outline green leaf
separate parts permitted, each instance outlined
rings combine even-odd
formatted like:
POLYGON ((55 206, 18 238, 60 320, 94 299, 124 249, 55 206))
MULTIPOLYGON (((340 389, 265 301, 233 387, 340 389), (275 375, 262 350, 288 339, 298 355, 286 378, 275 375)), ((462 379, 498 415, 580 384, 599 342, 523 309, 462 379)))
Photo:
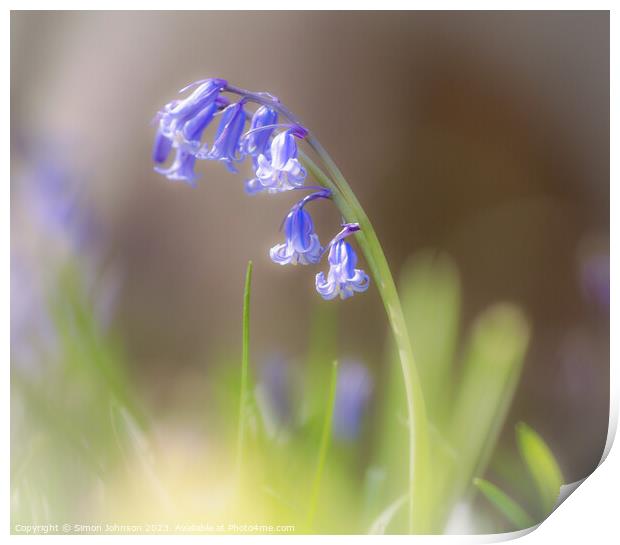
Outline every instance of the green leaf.
POLYGON ((535 522, 530 515, 526 513, 524 509, 495 485, 483 479, 476 478, 472 482, 488 500, 513 524, 516 530, 524 529, 533 526, 535 522))
POLYGON ((403 267, 399 284, 404 314, 412 344, 413 351, 418 365, 429 419, 441 430, 445 418, 452 398, 450 378, 454 361, 459 329, 460 301, 460 283, 458 271, 450 257, 445 254, 429 250, 415 255, 403 267))
POLYGON ((539 494, 543 518, 548 515, 554 508, 560 492, 560 486, 565 482, 556 460, 551 451, 542 438, 531 428, 521 421, 516 427, 517 441, 521 455, 535 482, 539 494))
POLYGON ((449 438, 454 450, 460 454, 456 473, 448 482, 453 483, 453 499, 461 497, 470 485, 473 477, 482 474, 494 449, 508 410, 512 402, 514 392, 520 376, 523 361, 529 340, 530 332, 528 323, 518 307, 508 304, 498 304, 489 308, 476 320, 467 345, 460 384, 453 407, 449 438))

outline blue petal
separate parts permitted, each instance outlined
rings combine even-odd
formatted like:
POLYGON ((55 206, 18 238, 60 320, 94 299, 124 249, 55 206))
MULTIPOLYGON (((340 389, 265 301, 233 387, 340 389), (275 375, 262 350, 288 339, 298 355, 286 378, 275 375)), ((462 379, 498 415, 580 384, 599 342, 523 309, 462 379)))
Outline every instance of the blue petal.
POLYGON ((158 129, 155 138, 153 148, 152 156, 154 162, 159 163, 164 163, 167 159, 169 155, 172 148, 172 141, 167 137, 158 129))

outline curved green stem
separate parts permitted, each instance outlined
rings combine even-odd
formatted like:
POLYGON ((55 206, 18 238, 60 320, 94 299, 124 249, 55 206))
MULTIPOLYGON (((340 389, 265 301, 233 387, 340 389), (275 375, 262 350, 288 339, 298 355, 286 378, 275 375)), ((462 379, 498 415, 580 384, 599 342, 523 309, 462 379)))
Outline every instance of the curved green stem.
MULTIPOLYGON (((386 310, 399 355, 405 388, 407 404, 409 440, 409 532, 428 533, 432 531, 431 517, 427 516, 429 507, 425 502, 425 494, 430 481, 429 444, 426 412, 421 385, 400 301, 393 278, 381 246, 371 223, 359 202, 337 166, 312 133, 308 132, 304 139, 320 158, 327 168, 329 177, 306 155, 299 149, 299 157, 320 183, 334 192, 332 198, 347 222, 358 223, 362 229, 355 235, 370 268, 386 310)), ((225 90, 242 96, 259 104, 268 105, 295 124, 300 124, 296 117, 277 99, 264 93, 254 93, 228 84, 225 90)))
POLYGON ((425 405, 422 390, 400 301, 391 272, 379 241, 372 225, 361 205, 338 168, 316 139, 310 135, 305 139, 324 162, 329 172, 329 177, 305 154, 300 151, 300 157, 302 161, 319 182, 333 192, 333 200, 347 222, 357 222, 361 229, 355 236, 369 266, 383 302, 398 351, 406 394, 409 440, 409 485, 408 489, 409 503, 409 529, 411 533, 429 533, 432 529, 428 526, 430 519, 426 512, 425 495, 430 478, 428 429, 425 405))

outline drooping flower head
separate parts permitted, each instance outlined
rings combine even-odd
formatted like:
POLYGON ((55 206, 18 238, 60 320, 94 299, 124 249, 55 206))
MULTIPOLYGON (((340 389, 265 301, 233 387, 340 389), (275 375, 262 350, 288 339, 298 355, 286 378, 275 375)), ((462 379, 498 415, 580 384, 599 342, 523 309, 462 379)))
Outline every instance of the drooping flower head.
POLYGON ((316 288, 319 294, 326 300, 330 300, 338 296, 343 300, 353 296, 355 292, 365 292, 369 285, 369 276, 360 269, 355 268, 357 263, 357 256, 353 247, 343 238, 355 230, 359 230, 359 227, 355 228, 348 224, 340 234, 336 236, 330 244, 330 248, 328 260, 330 267, 327 276, 322 272, 316 274, 316 288))
MULTIPOLYGON (((245 185, 247 193, 253 194, 261 192, 271 194, 294 190, 319 190, 303 198, 290 210, 283 223, 285 241, 271 248, 270 257, 277 264, 309 265, 318 263, 326 251, 321 245, 311 217, 305 207, 308 202, 318 199, 330 199, 332 195, 324 176, 317 178, 321 186, 305 186, 307 172, 299 158, 298 141, 312 141, 309 132, 277 98, 267 93, 255 93, 231 85, 224 79, 212 78, 199 81, 184 88, 181 92, 192 90, 186 97, 169 102, 157 115, 157 129, 152 153, 156 171, 170 179, 184 181, 193 186, 196 178, 194 168, 197 160, 214 160, 224 162, 230 171, 237 172, 237 165, 250 157, 254 175, 245 185), (217 117, 218 124, 213 141, 210 145, 203 141, 205 131, 217 117), (172 163, 164 167, 173 149, 175 153, 172 163), (248 114, 252 118, 247 128, 248 114), (252 104, 257 107, 252 114, 252 104), (231 94, 237 98, 230 100, 231 94)), ((332 299, 338 296, 344 299, 367 289, 369 280, 363 271, 355 268, 357 257, 352 247, 344 238, 359 229, 358 224, 348 224, 328 245, 330 268, 326 278, 323 272, 316 275, 316 289, 324 299, 332 299)), ((321 152, 314 143, 314 151, 321 152)))

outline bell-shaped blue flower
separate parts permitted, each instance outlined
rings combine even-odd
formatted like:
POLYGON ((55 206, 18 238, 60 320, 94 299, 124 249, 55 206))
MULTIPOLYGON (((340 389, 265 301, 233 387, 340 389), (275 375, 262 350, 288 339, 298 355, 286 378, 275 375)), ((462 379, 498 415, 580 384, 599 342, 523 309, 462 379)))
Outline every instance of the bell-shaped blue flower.
POLYGON ((192 93, 184 99, 175 101, 166 106, 165 113, 175 119, 189 120, 203 110, 217 99, 221 91, 225 88, 227 84, 226 80, 217 78, 213 78, 197 82, 186 87, 183 91, 194 86, 197 86, 192 93))
POLYGON ((295 189, 303 186, 307 173, 297 158, 298 152, 293 129, 289 129, 278 134, 272 141, 270 149, 271 157, 262 154, 258 156, 257 163, 256 177, 246 183, 246 192, 255 193, 262 191, 273 193, 295 189))
POLYGON ((219 107, 218 102, 214 100, 207 103, 204 108, 191 117, 184 116, 176 117, 167 112, 160 113, 158 128, 156 132, 153 150, 153 161, 160 164, 166 161, 173 147, 179 149, 195 156, 201 148, 201 139, 204 131, 212 120, 219 107))
POLYGON ((336 237, 331 244, 328 261, 329 260, 330 267, 327 276, 322 272, 316 274, 316 290, 324 299, 329 300, 339 296, 342 300, 353 296, 355 292, 362 292, 366 291, 369 285, 369 277, 363 270, 355 268, 357 261, 357 256, 351 245, 345 239, 336 237))
POLYGON ((194 187, 196 176, 194 169, 196 159, 195 155, 187 152, 180 148, 177 148, 175 159, 170 167, 166 168, 162 167, 155 167, 155 170, 169 179, 175 181, 183 181, 194 187))
POLYGON ((200 153, 198 158, 203 158, 223 161, 231 172, 238 172, 233 163, 243 159, 243 154, 240 143, 241 136, 245 126, 246 116, 243 103, 239 102, 231 105, 225 108, 222 113, 222 118, 216 132, 215 139, 212 148, 203 157, 200 153))
POLYGON ((180 147, 185 146, 187 150, 196 154, 200 147, 200 141, 204 131, 210 123, 218 109, 217 102, 212 102, 197 114, 185 123, 177 136, 177 142, 180 147))
POLYGON ((285 242, 272 247, 270 251, 270 256, 273 262, 283 265, 291 264, 294 265, 300 264, 304 265, 317 263, 320 259, 323 251, 318 236, 314 231, 314 226, 310 215, 302 206, 296 205, 288 214, 284 222, 285 242))
POLYGON ((243 140, 243 148, 245 153, 256 159, 260 154, 265 155, 268 159, 270 156, 269 142, 274 129, 273 125, 277 124, 278 116, 277 112, 272 108, 263 105, 258 108, 253 116, 250 128, 243 140))

